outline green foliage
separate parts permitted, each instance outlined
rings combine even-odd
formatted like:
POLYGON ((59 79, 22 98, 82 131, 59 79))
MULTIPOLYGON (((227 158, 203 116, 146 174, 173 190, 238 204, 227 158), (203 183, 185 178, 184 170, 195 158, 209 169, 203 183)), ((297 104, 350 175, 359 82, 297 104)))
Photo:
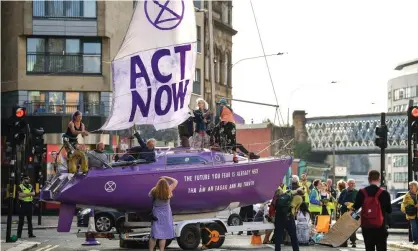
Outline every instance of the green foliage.
POLYGON ((146 139, 154 138, 158 141, 165 142, 172 142, 177 140, 178 136, 178 132, 177 127, 163 130, 158 130, 160 131, 155 130, 154 126, 150 125, 141 125, 140 127, 140 131, 141 137, 145 138, 146 139))
POLYGON ((308 142, 296 142, 293 148, 294 156, 296 158, 307 160, 310 155, 312 150, 311 148, 311 144, 308 142))

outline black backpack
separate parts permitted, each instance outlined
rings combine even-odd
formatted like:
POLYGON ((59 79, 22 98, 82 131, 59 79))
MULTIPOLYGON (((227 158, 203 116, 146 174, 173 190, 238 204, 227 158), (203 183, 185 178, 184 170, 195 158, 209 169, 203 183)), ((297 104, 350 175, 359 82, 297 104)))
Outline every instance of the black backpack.
POLYGON ((278 196, 275 203, 275 207, 276 213, 289 213, 291 210, 291 204, 293 197, 290 190, 278 196))

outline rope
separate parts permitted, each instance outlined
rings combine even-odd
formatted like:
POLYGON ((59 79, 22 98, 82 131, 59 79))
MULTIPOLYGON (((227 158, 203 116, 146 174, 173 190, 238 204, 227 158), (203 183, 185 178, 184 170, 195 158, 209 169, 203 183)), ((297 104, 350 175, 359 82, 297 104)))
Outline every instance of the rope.
MULTIPOLYGON (((254 19, 258 34, 264 57, 270 80, 275 98, 276 102, 276 105, 279 106, 278 99, 274 85, 268 62, 267 59, 263 43, 261 36, 260 30, 259 29, 257 20, 253 6, 252 1, 250 0, 251 8, 253 13, 254 19)), ((280 116, 282 119, 283 125, 284 123, 283 117, 281 114, 280 107, 277 107, 275 117, 273 123, 275 123, 277 111, 279 112, 280 116)), ((279 120, 279 126, 280 124, 280 118, 279 120)))

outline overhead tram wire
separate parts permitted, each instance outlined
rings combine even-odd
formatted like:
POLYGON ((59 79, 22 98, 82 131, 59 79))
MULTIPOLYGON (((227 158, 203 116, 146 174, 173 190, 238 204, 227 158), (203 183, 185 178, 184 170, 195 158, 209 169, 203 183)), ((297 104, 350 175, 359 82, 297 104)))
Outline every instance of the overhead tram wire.
POLYGON ((275 123, 276 117, 278 113, 281 116, 278 118, 279 126, 280 124, 280 117, 284 126, 285 123, 283 117, 281 113, 280 107, 278 101, 277 95, 275 89, 272 77, 266 55, 263 43, 261 36, 260 30, 259 29, 257 20, 252 2, 252 0, 250 0, 250 3, 254 19, 258 34, 264 57, 270 80, 275 98, 277 106, 273 123, 275 123))

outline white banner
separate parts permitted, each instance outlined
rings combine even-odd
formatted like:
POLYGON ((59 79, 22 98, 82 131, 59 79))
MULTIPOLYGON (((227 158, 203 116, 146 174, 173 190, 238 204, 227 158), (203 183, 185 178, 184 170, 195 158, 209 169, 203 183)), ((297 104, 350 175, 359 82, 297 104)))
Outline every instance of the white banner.
POLYGON ((158 130, 169 128, 179 125, 189 117, 188 113, 194 78, 196 55, 196 27, 193 1, 189 0, 138 1, 134 14, 122 45, 112 64, 113 82, 113 102, 110 114, 106 122, 100 130, 121 130, 129 128, 136 124, 151 124, 158 130))

